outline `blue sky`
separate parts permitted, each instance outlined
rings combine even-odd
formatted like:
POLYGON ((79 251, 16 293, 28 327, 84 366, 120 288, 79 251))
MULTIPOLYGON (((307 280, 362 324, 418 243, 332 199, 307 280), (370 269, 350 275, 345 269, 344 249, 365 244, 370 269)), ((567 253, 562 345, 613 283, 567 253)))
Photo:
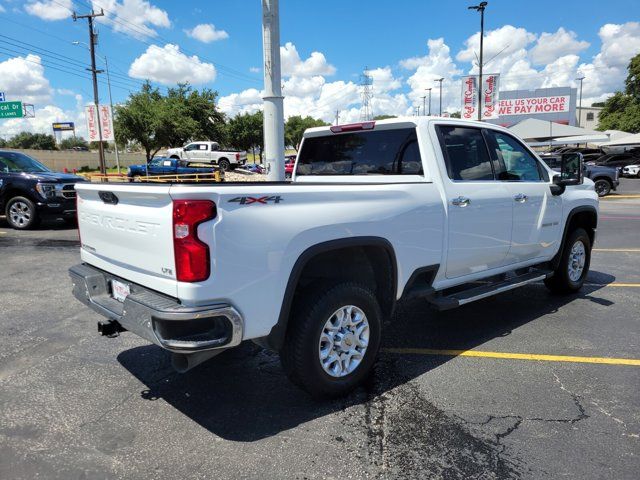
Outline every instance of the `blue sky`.
MULTIPOLYGON (((0 134, 11 134, 20 128, 43 129, 52 120, 82 120, 82 105, 91 100, 91 83, 83 69, 89 58, 85 46, 73 46, 72 41, 87 42, 87 21, 72 22, 71 9, 84 14, 93 6, 104 8, 107 15, 96 24, 100 35, 99 52, 109 58, 113 80, 114 103, 122 102, 146 77, 162 88, 181 80, 217 90, 221 96, 221 107, 230 115, 259 108, 262 83, 261 7, 259 0, 182 0, 0 0, 0 18, 4 21, 0 39, 0 91, 6 91, 8 99, 26 99, 36 105, 37 118, 30 121, 10 120, 0 124, 0 134)), ((345 121, 357 117, 359 106, 358 77, 365 65, 370 67, 374 80, 374 113, 406 113, 419 104, 425 88, 434 87, 434 78, 445 77, 443 100, 445 110, 454 111, 459 103, 459 76, 472 70, 480 15, 466 8, 474 2, 399 0, 395 2, 328 0, 321 2, 280 0, 286 115, 306 113, 330 119, 337 108, 345 121)), ((502 51, 485 69, 503 74, 503 89, 574 85, 576 76, 585 75, 585 99, 600 100, 622 86, 627 61, 640 47, 640 3, 636 0, 581 1, 546 1, 490 0, 486 12, 485 60, 502 51)), ((101 100, 107 102, 106 88, 101 84, 101 100)))

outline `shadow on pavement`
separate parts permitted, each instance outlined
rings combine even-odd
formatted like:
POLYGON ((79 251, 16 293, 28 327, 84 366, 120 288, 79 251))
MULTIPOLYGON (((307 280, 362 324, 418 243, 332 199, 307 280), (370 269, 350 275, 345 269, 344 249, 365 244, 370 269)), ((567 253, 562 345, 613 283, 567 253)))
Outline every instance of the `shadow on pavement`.
MULTIPOLYGON (((139 395, 150 401, 162 399, 204 428, 218 436, 232 441, 251 442, 266 438, 353 405, 374 403, 379 396, 435 369, 452 358, 443 356, 424 356, 411 363, 417 368, 401 369, 397 366, 400 356, 383 354, 367 384, 346 398, 333 401, 316 401, 290 383, 280 367, 277 354, 264 350, 249 341, 239 347, 226 352, 184 374, 178 374, 171 369, 168 353, 153 345, 134 348, 123 352, 118 357, 118 361, 147 387, 139 395)), ((394 317, 385 323, 382 348, 472 349, 494 338, 506 336, 519 327, 553 313, 580 297, 604 305, 611 305, 594 295, 602 286, 585 286, 581 294, 566 296, 553 296, 542 285, 532 285, 446 312, 436 312, 420 301, 399 304, 394 317)), ((614 280, 611 275, 592 272, 601 279, 614 280)))

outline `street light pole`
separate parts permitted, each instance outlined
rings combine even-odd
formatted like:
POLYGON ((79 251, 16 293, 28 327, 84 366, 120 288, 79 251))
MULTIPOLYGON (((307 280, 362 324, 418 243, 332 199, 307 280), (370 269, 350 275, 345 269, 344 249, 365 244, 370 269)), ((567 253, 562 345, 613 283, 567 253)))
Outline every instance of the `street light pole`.
POLYGON ((427 88, 424 90, 428 91, 429 104, 428 113, 428 114, 426 115, 431 116, 431 94, 432 88, 427 88))
POLYGON ((438 79, 437 78, 436 82, 439 82, 439 115, 441 118, 442 114, 442 83, 444 79, 443 77, 438 79))
POLYGON ((422 96, 423 104, 423 116, 426 115, 426 96, 422 96))
POLYGON ((284 163, 284 122, 283 101, 281 79, 280 38, 279 13, 279 0, 262 0, 262 23, 264 70, 264 142, 267 166, 267 180, 272 181, 281 181, 285 180, 284 163))
POLYGON ((467 9, 472 9, 480 12, 481 16, 480 46, 479 67, 479 73, 478 94, 478 121, 482 121, 482 114, 483 80, 483 48, 484 26, 484 14, 485 8, 488 4, 488 2, 484 1, 476 6, 471 6, 467 9))
POLYGON ((582 92, 583 80, 586 78, 583 76, 576 79, 576 80, 580 82, 579 102, 578 113, 578 127, 581 127, 581 116, 582 110, 581 112, 582 106, 582 92))

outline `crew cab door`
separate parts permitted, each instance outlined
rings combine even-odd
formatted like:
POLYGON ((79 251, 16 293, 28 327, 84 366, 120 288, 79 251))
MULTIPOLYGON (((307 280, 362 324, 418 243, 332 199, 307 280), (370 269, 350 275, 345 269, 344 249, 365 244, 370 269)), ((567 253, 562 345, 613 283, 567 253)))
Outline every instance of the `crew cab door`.
POLYGON ((485 135, 497 176, 507 187, 513 203, 513 223, 511 247, 507 260, 508 264, 521 262, 549 255, 554 251, 560 237, 562 209, 560 196, 553 196, 550 191, 548 175, 536 157, 518 139, 507 133, 486 128, 485 135))
POLYGON ((443 183, 447 204, 448 227, 446 269, 446 278, 455 278, 503 266, 511 245, 513 200, 506 184, 496 179, 483 134, 480 128, 444 124, 436 126, 444 163, 442 173, 443 183))

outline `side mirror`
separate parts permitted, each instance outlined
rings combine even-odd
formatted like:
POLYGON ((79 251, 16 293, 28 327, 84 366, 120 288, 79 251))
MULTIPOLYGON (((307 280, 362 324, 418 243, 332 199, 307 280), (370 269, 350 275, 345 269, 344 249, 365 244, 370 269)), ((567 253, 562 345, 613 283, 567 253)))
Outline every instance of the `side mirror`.
POLYGON ((553 184, 551 187, 551 191, 553 195, 559 195, 563 194, 567 186, 578 185, 583 184, 585 168, 582 154, 577 152, 573 152, 569 153, 564 153, 561 155, 560 166, 560 175, 553 176, 553 184))

